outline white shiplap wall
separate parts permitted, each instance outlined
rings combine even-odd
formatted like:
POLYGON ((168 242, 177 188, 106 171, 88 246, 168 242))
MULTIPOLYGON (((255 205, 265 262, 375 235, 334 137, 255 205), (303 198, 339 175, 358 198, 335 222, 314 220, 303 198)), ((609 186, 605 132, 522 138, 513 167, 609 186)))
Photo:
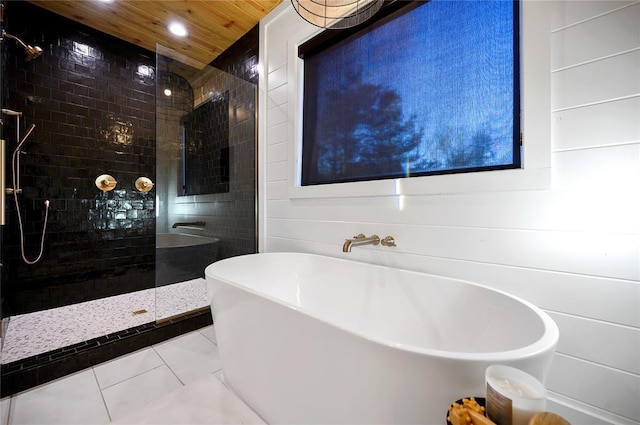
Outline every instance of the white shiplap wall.
POLYGON ((640 424, 640 1, 544 1, 544 7, 527 5, 533 0, 524 0, 524 26, 541 27, 546 33, 535 50, 523 47, 524 60, 543 51, 543 71, 523 69, 525 84, 534 82, 543 105, 548 98, 546 115, 524 110, 525 148, 525 167, 547 169, 550 178, 508 184, 510 174, 493 174, 484 190, 462 184, 457 176, 438 176, 438 186, 445 188, 438 193, 429 177, 397 184, 411 186, 410 195, 389 195, 365 184, 344 185, 312 195, 300 195, 295 178, 299 85, 296 46, 318 31, 301 20, 286 1, 261 22, 261 62, 259 146, 259 219, 261 251, 303 251, 435 273, 476 281, 523 297, 544 309, 556 320, 561 332, 557 353, 547 385, 550 392, 550 409, 563 415, 574 424, 603 423, 640 424), (344 239, 358 233, 395 236, 397 248, 359 247, 345 255, 340 250, 344 239), (541 129, 551 134, 546 137, 527 137, 541 129))

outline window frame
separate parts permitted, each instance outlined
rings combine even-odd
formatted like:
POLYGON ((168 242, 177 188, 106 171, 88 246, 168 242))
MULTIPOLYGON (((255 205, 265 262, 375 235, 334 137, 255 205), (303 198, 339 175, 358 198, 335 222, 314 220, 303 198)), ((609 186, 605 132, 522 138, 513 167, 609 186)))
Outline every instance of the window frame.
POLYGON ((328 198, 382 196, 402 196, 494 192, 498 191, 543 190, 551 187, 550 54, 549 6, 543 2, 519 1, 520 32, 518 53, 520 57, 520 100, 521 168, 506 169, 373 180, 301 186, 302 151, 302 115, 304 76, 304 60, 298 57, 299 48, 323 31, 314 27, 293 36, 288 40, 287 55, 288 104, 287 109, 290 125, 289 142, 289 156, 290 162, 287 193, 288 198, 328 198))
MULTIPOLYGON (((402 17, 414 12, 416 8, 426 6, 427 1, 394 2, 384 8, 375 16, 364 24, 348 30, 325 31, 298 47, 298 57, 304 60, 305 72, 312 71, 313 77, 303 79, 303 125, 301 185, 305 186, 363 181, 400 178, 406 177, 402 171, 391 174, 380 174, 373 172, 367 176, 355 174, 322 179, 313 170, 313 158, 308 157, 320 141, 314 138, 315 130, 319 118, 316 113, 314 100, 308 100, 315 98, 318 88, 317 78, 313 72, 316 68, 316 56, 322 55, 327 51, 340 52, 333 49, 345 40, 355 41, 362 37, 367 37, 369 33, 402 17)), ((511 162, 499 164, 454 166, 426 170, 412 169, 411 177, 439 175, 521 168, 520 135, 520 108, 519 85, 520 71, 519 44, 520 33, 519 22, 519 0, 509 0, 513 7, 512 17, 513 29, 513 61, 510 65, 513 71, 512 89, 513 95, 509 117, 512 127, 510 140, 511 162)), ((419 50, 415 54, 422 54, 419 50)), ((402 48, 411 47, 402 45, 402 48)))

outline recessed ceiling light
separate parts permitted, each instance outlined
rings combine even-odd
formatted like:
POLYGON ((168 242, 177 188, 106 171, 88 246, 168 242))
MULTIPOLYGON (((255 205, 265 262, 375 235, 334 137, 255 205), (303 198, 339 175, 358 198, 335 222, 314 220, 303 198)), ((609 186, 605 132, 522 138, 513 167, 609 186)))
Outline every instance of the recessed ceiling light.
POLYGON ((188 33, 186 27, 181 23, 177 22, 173 22, 169 23, 168 27, 169 31, 175 35, 182 37, 184 37, 188 35, 188 33))

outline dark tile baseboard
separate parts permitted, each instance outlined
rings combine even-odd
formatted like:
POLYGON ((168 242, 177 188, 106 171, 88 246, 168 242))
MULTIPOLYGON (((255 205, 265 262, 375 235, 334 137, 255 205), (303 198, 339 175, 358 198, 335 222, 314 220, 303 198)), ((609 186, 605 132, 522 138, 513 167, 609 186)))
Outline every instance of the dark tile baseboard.
POLYGON ((213 323, 210 310, 201 310, 173 319, 165 321, 159 324, 152 322, 132 328, 45 353, 6 364, 0 366, 0 399, 15 394, 118 357, 209 325, 213 323))

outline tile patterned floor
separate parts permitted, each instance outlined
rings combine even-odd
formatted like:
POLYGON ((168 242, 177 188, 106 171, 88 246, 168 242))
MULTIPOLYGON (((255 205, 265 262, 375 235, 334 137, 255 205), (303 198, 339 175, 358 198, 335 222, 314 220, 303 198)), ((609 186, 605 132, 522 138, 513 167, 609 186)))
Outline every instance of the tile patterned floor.
MULTIPOLYGON (((213 325, 209 326, 104 363, 57 380, 0 400, 0 425, 209 425, 232 424, 267 425, 262 419, 224 385, 213 325)), ((607 422, 571 409, 558 402, 548 400, 547 406, 549 411, 559 414, 574 424, 606 425, 607 422)))
POLYGON ((213 326, 204 328, 124 356, 2 400, 0 406, 0 425, 46 425, 65 424, 99 425, 112 423, 120 425, 149 424, 160 425, 167 424, 266 424, 263 420, 227 388, 221 380, 221 369, 213 326))
POLYGON ((47 352, 134 327, 159 319, 171 317, 185 312, 208 306, 209 301, 206 295, 206 282, 203 278, 189 281, 102 299, 31 313, 11 317, 3 346, 0 363, 6 364, 38 354, 47 352), (145 309, 146 313, 132 314, 145 309))

